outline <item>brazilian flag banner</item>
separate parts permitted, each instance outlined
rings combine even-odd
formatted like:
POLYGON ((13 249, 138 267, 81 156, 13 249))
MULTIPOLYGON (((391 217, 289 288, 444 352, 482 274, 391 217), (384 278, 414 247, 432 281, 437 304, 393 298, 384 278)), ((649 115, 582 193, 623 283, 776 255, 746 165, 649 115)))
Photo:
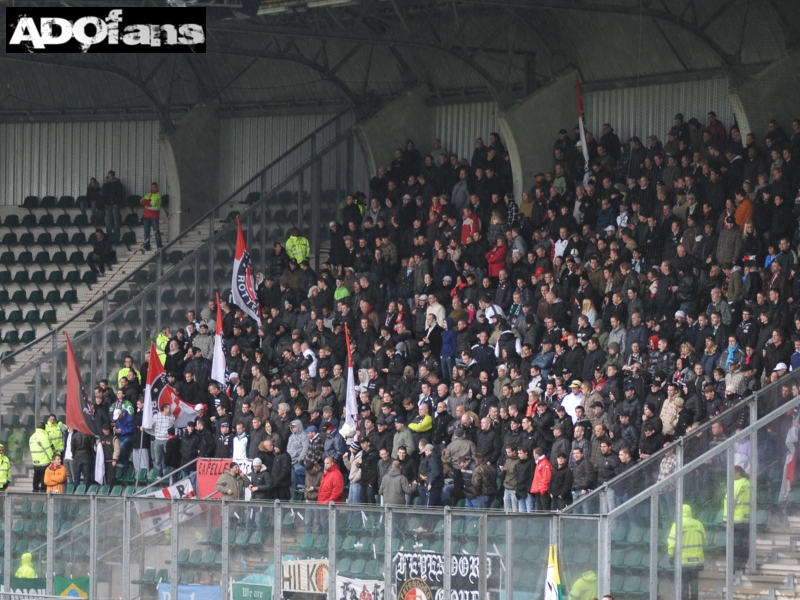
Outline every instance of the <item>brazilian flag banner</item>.
POLYGON ((70 578, 55 576, 53 583, 54 595, 73 598, 89 599, 90 577, 74 578, 70 578))

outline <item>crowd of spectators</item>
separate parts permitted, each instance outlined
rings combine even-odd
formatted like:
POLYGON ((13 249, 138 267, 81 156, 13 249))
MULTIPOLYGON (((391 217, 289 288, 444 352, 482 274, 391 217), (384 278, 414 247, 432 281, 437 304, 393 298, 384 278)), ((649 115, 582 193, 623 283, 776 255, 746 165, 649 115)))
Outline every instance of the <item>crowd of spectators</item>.
MULTIPOLYGON (((764 137, 725 127, 712 111, 704 124, 678 114, 665 139, 621 141, 607 123, 599 140, 586 131, 590 167, 586 169, 578 136, 561 129, 553 145, 553 162, 516 201, 506 149, 497 133, 477 142, 469 160, 447 151, 438 139, 424 156, 410 139, 371 180, 368 194, 347 195, 339 220, 330 223, 330 255, 315 273, 295 238, 290 252, 276 242, 267 273, 257 275, 257 294, 263 317, 260 327, 234 305, 222 304, 230 383, 227 389, 210 380, 215 310, 213 299, 174 333, 166 327, 157 342, 172 384, 182 398, 201 409, 197 422, 177 437, 167 414, 157 417, 153 456, 158 469, 185 465, 198 456, 258 460, 252 482, 233 485, 238 495, 249 487, 255 498, 287 500, 301 491, 309 502, 334 502, 439 505, 464 499, 467 508, 500 505, 507 511, 559 510, 656 452, 664 445, 800 365, 798 248, 800 121, 794 120, 790 135, 772 121, 764 137), (356 375, 357 427, 344 424, 348 354, 346 331, 356 375)), ((94 391, 99 404, 133 413, 133 432, 141 416, 132 406, 140 398, 147 365, 138 371, 130 363, 120 372, 118 393, 103 383, 94 391)), ((723 436, 747 424, 747 412, 723 424, 723 436)), ((127 447, 135 450, 141 436, 133 435, 127 447)))

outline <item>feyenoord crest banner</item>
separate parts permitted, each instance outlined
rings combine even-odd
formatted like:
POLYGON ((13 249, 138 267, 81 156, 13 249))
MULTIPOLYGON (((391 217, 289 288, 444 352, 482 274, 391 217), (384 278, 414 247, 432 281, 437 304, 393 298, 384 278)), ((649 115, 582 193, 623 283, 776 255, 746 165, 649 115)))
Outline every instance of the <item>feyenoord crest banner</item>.
POLYGON ((258 301, 250 256, 245 241, 240 221, 237 216, 237 225, 238 229, 236 250, 234 258, 231 291, 233 303, 240 308, 260 325, 260 319, 258 301))
POLYGON ((181 400, 173 388, 169 385, 165 371, 155 350, 155 345, 151 341, 150 356, 150 362, 144 397, 146 410, 143 416, 143 426, 148 432, 152 433, 153 416, 160 411, 163 404, 170 404, 175 422, 175 429, 183 429, 188 422, 194 420, 196 416, 194 407, 181 400))

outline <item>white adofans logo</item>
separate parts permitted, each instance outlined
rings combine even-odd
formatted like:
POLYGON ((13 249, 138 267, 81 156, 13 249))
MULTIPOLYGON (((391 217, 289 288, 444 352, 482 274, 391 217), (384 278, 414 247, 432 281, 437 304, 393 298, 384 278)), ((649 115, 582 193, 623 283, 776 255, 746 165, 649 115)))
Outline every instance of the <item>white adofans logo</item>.
POLYGON ((205 34, 201 24, 185 24, 177 26, 169 24, 143 24, 126 26, 120 35, 119 26, 122 21, 122 9, 110 10, 107 19, 92 16, 82 17, 73 22, 62 18, 42 18, 38 27, 35 19, 25 16, 19 18, 9 44, 16 46, 28 41, 35 50, 44 50, 45 46, 65 44, 74 38, 85 53, 92 45, 104 42, 112 45, 123 44, 129 46, 140 45, 154 47, 183 45, 187 46, 205 43, 205 34))

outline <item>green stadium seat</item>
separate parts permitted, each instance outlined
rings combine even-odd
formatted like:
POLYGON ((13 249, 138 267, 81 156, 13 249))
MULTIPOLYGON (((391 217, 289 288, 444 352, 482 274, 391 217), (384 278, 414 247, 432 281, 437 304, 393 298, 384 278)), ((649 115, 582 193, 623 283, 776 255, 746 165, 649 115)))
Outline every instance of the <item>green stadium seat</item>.
POLYGON ((129 231, 122 234, 121 243, 125 245, 129 248, 137 244, 136 233, 132 231, 129 231))
POLYGON ((123 490, 122 486, 118 485, 115 485, 112 489, 110 493, 110 496, 115 497, 121 497, 122 495, 123 490))
POLYGON ((41 316, 39 310, 34 309, 27 312, 25 317, 24 322, 35 325, 41 323, 41 316))
POLYGON ((55 223, 55 226, 63 228, 70 227, 72 224, 72 217, 67 213, 58 216, 55 223))
POLYGON ((258 192, 251 192, 249 193, 248 193, 244 201, 245 204, 251 205, 257 202, 260 198, 261 194, 258 192))
POLYGON ((125 204, 128 208, 135 209, 141 206, 140 201, 141 201, 141 197, 137 195, 128 195, 125 204))
POLYGON ((15 255, 13 251, 4 251, 0 256, 0 262, 7 266, 14 263, 16 259, 15 260, 15 255))
POLYGON ((36 264, 43 265, 49 264, 51 261, 50 253, 46 251, 41 251, 37 253, 34 261, 36 264))
POLYGON ((82 282, 90 286, 97 283, 98 279, 97 275, 94 271, 88 270, 82 275, 82 282))
POLYGON ((18 237, 16 233, 10 232, 12 233, 7 233, 3 236, 2 241, 2 245, 12 246, 18 244, 18 237))
POLYGON ((39 234, 36 239, 36 244, 44 246, 53 244, 53 239, 51 233, 47 232, 39 234))
POLYGON ((89 494, 97 494, 99 491, 99 487, 97 484, 93 484, 88 488, 86 493, 89 494))
POLYGON ((74 233, 71 239, 71 243, 77 246, 86 245, 87 241, 86 234, 82 232, 74 233))
POLYGON ((19 334, 17 330, 7 330, 3 339, 3 343, 11 345, 11 344, 15 344, 19 343, 19 334))
POLYGON ((13 324, 20 324, 23 322, 22 311, 21 309, 17 309, 10 312, 8 316, 8 323, 13 324))
POLYGON ((110 486, 108 485, 104 485, 100 488, 99 493, 101 495, 105 495, 103 496, 109 495, 110 491, 110 486))
POLYGON ((21 227, 29 228, 37 226, 37 220, 35 214, 29 214, 23 216, 20 223, 21 227))
POLYGON ((183 251, 177 250, 169 253, 167 258, 168 262, 174 264, 178 264, 183 260, 184 256, 183 251))
POLYGON ((144 573, 141 579, 131 581, 132 584, 139 585, 154 585, 156 582, 156 568, 146 568, 144 573))
POLYGON ((84 484, 79 484, 74 490, 74 494, 77 495, 85 495, 86 493, 86 485, 84 484))
POLYGON ((37 284, 37 285, 44 284, 46 280, 47 275, 45 271, 40 269, 40 270, 34 272, 30 274, 30 283, 37 284))
POLYGON ((181 573, 179 579, 179 583, 185 585, 189 585, 193 584, 195 580, 194 573, 190 571, 186 571, 181 573))
POLYGON ((140 221, 139 217, 137 213, 130 213, 126 215, 121 224, 127 227, 136 227, 140 225, 140 221))
POLYGON ((54 240, 54 244, 59 246, 63 246, 69 243, 69 235, 65 232, 60 232, 55 234, 54 240))
POLYGON ((4 222, 4 226, 9 228, 13 228, 20 227, 20 221, 19 216, 15 214, 12 214, 7 216, 4 222))
POLYGON ((49 309, 43 312, 41 319, 41 322, 50 325, 57 323, 57 315, 56 311, 52 309, 49 309))
POLYGON ((27 344, 35 340, 35 330, 27 330, 23 332, 23 333, 20 339, 20 343, 27 344))
POLYGON ((39 208, 50 209, 55 208, 57 200, 54 196, 43 196, 40 202, 39 208))
POLYGON ((22 207, 29 210, 39 207, 39 198, 36 196, 28 196, 23 200, 22 207))
POLYGON ((44 214, 39 218, 38 223, 38 227, 53 227, 55 224, 55 220, 53 214, 44 214))
POLYGON ((35 304, 40 304, 44 302, 44 294, 42 290, 39 289, 31 291, 31 292, 28 298, 28 302, 35 304))
POLYGON ((33 263, 33 257, 32 252, 28 251, 22 251, 17 258, 17 262, 20 264, 29 264, 33 263))
POLYGON ((78 302, 77 290, 71 289, 73 290, 68 290, 64 292, 62 299, 63 302, 69 304, 74 304, 78 302))
POLYGON ((87 215, 80 214, 76 215, 73 221, 73 225, 79 227, 85 227, 89 226, 89 219, 87 215))
POLYGON ((16 290, 13 294, 11 298, 11 302, 18 304, 23 304, 27 302, 27 294, 25 290, 16 290))
MULTIPOLYGON (((5 311, 6 310, 0 309, 0 323, 5 323, 6 321, 6 316, 5 311)), ((7 290, 6 293, 6 300, 5 300, 7 303, 7 290)))
POLYGON ((223 221, 224 225, 232 222, 235 221, 236 217, 240 215, 240 211, 231 211, 223 221))
POLYGON ((201 563, 201 566, 205 568, 205 569, 209 569, 213 567, 216 557, 216 551, 213 549, 208 549, 203 556, 201 563))
MULTIPOLYGON (((76 269, 77 270, 69 271, 64 274, 64 282, 70 284, 75 284, 80 283, 81 276, 80 271, 76 269)), ((69 261, 72 262, 72 260, 69 261)))
MULTIPOLYGON (((57 264, 63 264, 67 263, 67 255, 65 251, 59 250, 54 253, 52 257, 52 263, 57 264)), ((60 276, 60 271, 54 271, 50 273, 50 277, 55 273, 59 273, 60 276)))
MULTIPOLYGON (((58 201, 56 208, 69 209, 75 207, 76 203, 75 202, 75 198, 71 196, 61 196, 58 201)), ((79 198, 85 198, 85 195, 79 198)))

